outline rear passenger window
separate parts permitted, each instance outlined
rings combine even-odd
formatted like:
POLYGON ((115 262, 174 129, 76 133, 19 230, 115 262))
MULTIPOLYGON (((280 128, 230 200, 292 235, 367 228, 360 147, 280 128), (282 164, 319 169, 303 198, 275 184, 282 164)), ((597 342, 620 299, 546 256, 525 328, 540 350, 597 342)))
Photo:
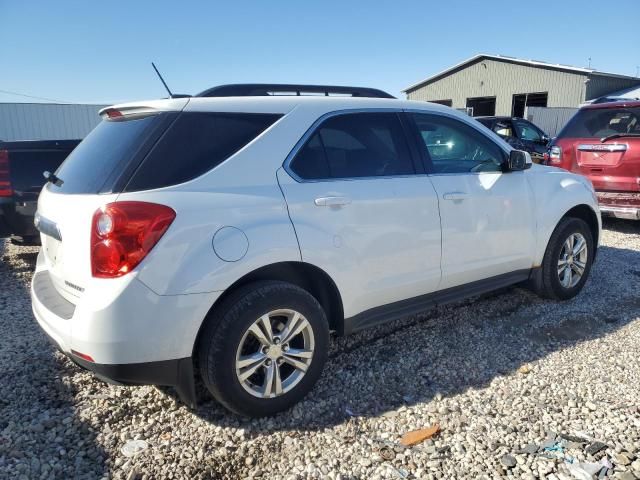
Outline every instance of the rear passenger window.
POLYGON ((290 165, 291 170, 303 179, 316 180, 334 178, 355 178, 414 174, 415 171, 401 125, 396 113, 355 113, 332 117, 322 123, 311 138, 299 152, 290 165))
POLYGON ((253 140, 282 116, 277 114, 221 113, 186 112, 181 114, 160 140, 132 177, 125 190, 130 191, 153 189, 182 183, 195 178, 214 168, 253 140))

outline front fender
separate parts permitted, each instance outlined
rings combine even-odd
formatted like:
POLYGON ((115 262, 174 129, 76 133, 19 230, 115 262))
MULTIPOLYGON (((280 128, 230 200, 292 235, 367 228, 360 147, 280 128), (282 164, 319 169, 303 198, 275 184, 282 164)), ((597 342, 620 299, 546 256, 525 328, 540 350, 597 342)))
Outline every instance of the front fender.
POLYGON ((551 167, 544 167, 538 166, 529 177, 536 204, 536 211, 537 235, 533 266, 537 267, 541 265, 548 243, 553 232, 560 221, 571 209, 583 205, 588 207, 596 217, 598 225, 597 239, 600 238, 601 221, 597 198, 590 182, 584 177, 551 167))

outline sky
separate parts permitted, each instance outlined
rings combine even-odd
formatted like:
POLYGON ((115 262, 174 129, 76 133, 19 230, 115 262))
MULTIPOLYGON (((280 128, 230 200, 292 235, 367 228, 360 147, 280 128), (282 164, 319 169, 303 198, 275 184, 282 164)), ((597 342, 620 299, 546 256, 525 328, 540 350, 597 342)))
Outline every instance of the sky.
POLYGON ((183 1, 77 1, 0 0, 0 102, 33 102, 48 99, 66 103, 113 103, 167 96, 149 63, 154 60, 174 93, 194 94, 212 86, 230 83, 307 83, 377 87, 403 98, 402 89, 479 53, 497 54, 586 67, 590 56, 593 69, 636 76, 640 60, 637 29, 625 20, 640 17, 640 0, 593 1, 581 0, 528 1, 478 0, 414 1, 308 0, 200 2, 183 1), (4 92, 41 97, 36 99, 4 92), (606 11, 608 4, 616 12, 606 11))

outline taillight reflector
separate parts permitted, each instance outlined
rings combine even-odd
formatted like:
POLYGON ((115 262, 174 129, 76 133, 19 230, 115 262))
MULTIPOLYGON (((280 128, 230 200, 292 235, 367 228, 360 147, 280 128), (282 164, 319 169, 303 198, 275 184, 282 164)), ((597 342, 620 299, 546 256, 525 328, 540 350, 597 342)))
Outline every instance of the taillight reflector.
POLYGON ((176 212, 167 206, 152 203, 132 201, 122 201, 108 204, 94 213, 91 230, 91 258, 92 276, 102 278, 113 278, 123 276, 135 268, 148 254, 164 234, 175 218, 176 212))
POLYGON ((74 350, 71 350, 71 353, 75 356, 92 363, 95 363, 94 359, 90 356, 91 355, 81 353, 74 350))
POLYGON ((13 195, 13 191, 11 183, 9 164, 9 154, 7 150, 0 150, 0 197, 10 197, 13 195))

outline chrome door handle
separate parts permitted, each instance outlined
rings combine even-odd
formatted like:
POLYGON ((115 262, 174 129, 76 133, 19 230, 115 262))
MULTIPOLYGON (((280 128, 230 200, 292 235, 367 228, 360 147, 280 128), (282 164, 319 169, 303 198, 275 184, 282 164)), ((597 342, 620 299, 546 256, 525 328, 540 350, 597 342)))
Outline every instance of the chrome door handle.
POLYGON ((443 199, 448 200, 463 200, 469 197, 469 195, 465 192, 450 192, 443 194, 443 199))
POLYGON ((347 205, 351 203, 351 199, 347 197, 341 196, 329 196, 327 197, 320 197, 315 199, 314 202, 316 206, 342 206, 347 205))

